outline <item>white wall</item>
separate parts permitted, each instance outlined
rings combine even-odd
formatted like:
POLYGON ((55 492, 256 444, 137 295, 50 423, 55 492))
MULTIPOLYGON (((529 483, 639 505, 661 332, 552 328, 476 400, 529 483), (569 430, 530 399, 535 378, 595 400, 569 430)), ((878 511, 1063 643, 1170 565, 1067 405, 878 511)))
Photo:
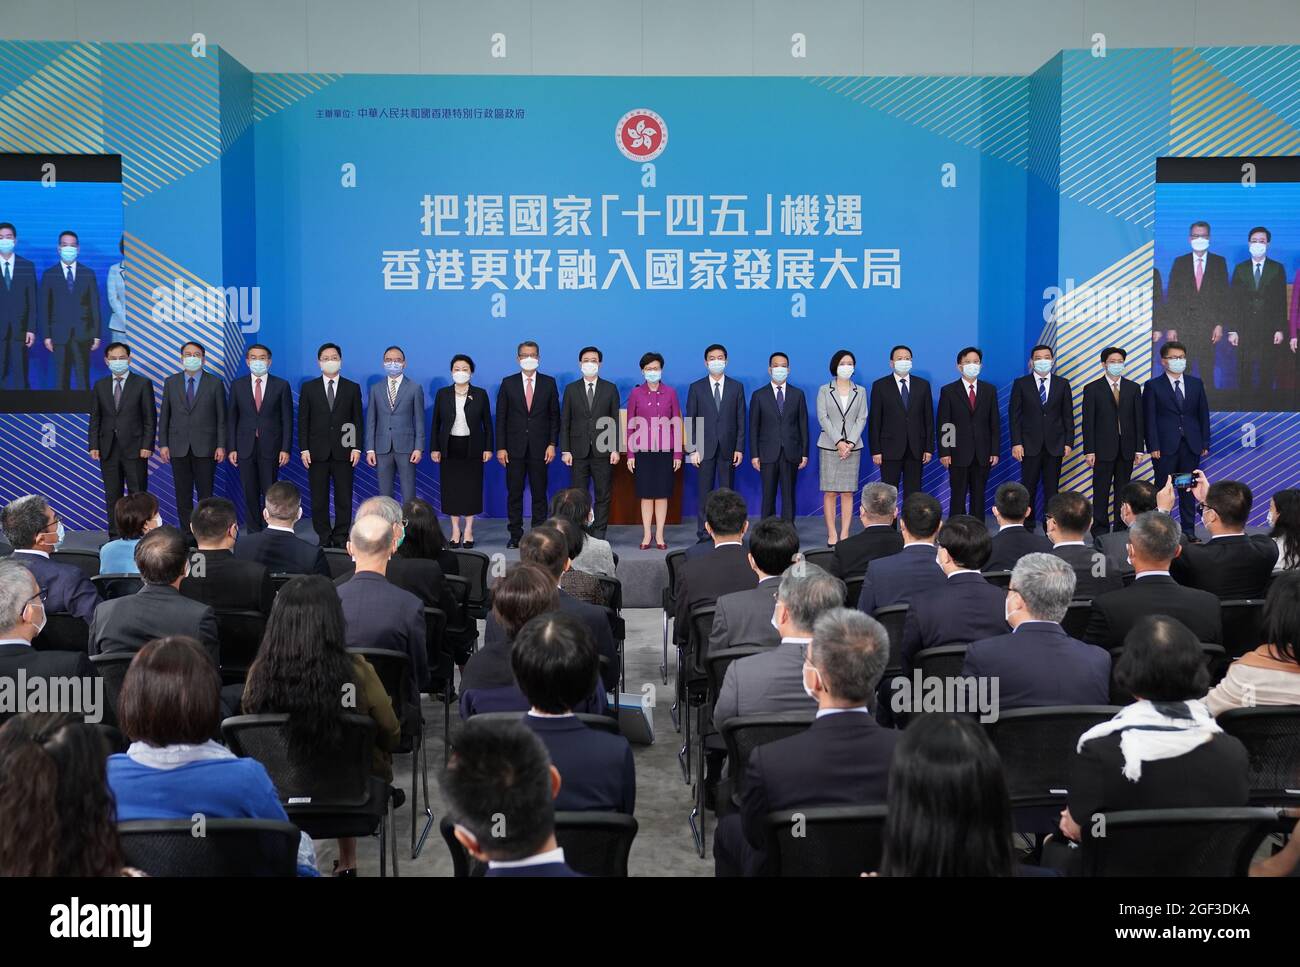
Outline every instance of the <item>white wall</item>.
POLYGON ((1299 0, 0 0, 0 39, 136 41, 186 43, 196 30, 228 49, 251 70, 263 72, 494 73, 527 74, 904 74, 1027 73, 1062 48, 1090 47, 1094 33, 1104 33, 1108 47, 1196 46, 1300 43, 1299 0), (791 35, 798 31, 807 37, 807 57, 791 57, 791 35), (506 57, 492 57, 492 35, 505 34, 506 57))

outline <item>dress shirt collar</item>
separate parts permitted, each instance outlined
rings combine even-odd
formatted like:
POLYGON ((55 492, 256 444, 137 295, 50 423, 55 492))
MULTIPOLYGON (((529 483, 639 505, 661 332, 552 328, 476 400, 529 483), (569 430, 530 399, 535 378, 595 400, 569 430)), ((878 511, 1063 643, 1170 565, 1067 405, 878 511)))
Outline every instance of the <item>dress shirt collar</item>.
POLYGON ((1062 547, 1073 546, 1087 546, 1083 540, 1073 540, 1071 541, 1062 541, 1054 544, 1053 549, 1062 547))
POLYGON ((26 639, 18 638, 6 638, 4 639, 0 639, 0 647, 7 645, 22 645, 28 647, 32 647, 32 643, 26 639))
MULTIPOLYGON (((1185 371, 1183 374, 1174 374, 1170 372, 1166 372, 1166 376, 1171 384, 1171 387, 1176 385, 1180 381, 1184 380, 1187 374, 1185 371)), ((1186 394, 1186 386, 1184 385, 1183 389, 1186 394)))
POLYGON ((29 549, 16 549, 13 554, 27 554, 39 556, 48 559, 50 556, 48 552, 43 551, 33 548, 29 549))
POLYGON ((391 384, 396 389, 400 388, 401 383, 404 377, 404 373, 400 373, 395 377, 387 376, 386 378, 388 383, 391 384))
POLYGON ((61 273, 66 279, 68 269, 71 268, 74 279, 76 278, 77 272, 77 267, 78 263, 75 261, 71 263, 62 263, 60 267, 61 273))
POLYGON ((807 637, 782 637, 780 644, 797 644, 801 646, 808 645, 812 640, 812 636, 807 637))
MULTIPOLYGON (((322 373, 321 377, 323 384, 327 387, 332 382, 337 383, 341 377, 341 371, 331 376, 322 373)), ((337 392, 337 384, 335 387, 337 392)))
POLYGON ((263 390, 265 390, 270 377, 269 370, 268 373, 261 375, 251 374, 249 375, 250 383, 255 388, 259 380, 263 382, 263 390))
POLYGON ((11 251, 8 255, 0 254, 0 262, 12 263, 14 259, 15 253, 11 251))
POLYGON ((556 714, 541 712, 534 708, 528 711, 527 715, 531 717, 542 719, 557 719, 576 718, 575 713, 569 712, 556 714))
POLYGON ((743 541, 739 540, 735 540, 731 541, 725 541, 714 544, 715 549, 727 546, 739 546, 743 545, 743 541))
POLYGON ((1169 577, 1171 573, 1167 570, 1145 570, 1145 571, 1136 572, 1134 580, 1139 580, 1145 577, 1160 576, 1169 577))
POLYGON ((770 385, 775 395, 778 390, 783 390, 788 386, 788 381, 785 383, 777 383, 773 381, 770 381, 770 385))
POLYGON ((518 868, 552 864, 565 864, 565 856, 563 848, 557 847, 556 849, 537 854, 520 860, 510 861, 499 861, 493 860, 489 861, 489 868, 504 869, 518 868))
POLYGON ((975 380, 967 380, 963 375, 960 380, 965 384, 967 396, 970 390, 976 388, 978 382, 978 378, 975 380))
POLYGON ((1013 634, 1026 627, 1028 630, 1045 631, 1062 631, 1063 629, 1059 623, 1041 619, 1029 619, 1022 622, 1011 630, 1013 634))
POLYGON ((1232 537, 1242 537, 1246 536, 1244 531, 1238 531, 1240 532, 1227 533, 1210 536, 1210 541, 1232 537))
POLYGON ((859 707, 841 708, 831 708, 819 709, 816 714, 816 719, 843 713, 855 713, 870 714, 868 709, 864 705, 859 707))
POLYGON ((1018 523, 1010 523, 1002 524, 999 529, 999 533, 1014 528, 1025 528, 1025 524, 1022 522, 1018 523))
MULTIPOLYGON (((726 377, 725 378, 725 373, 717 376, 710 374, 708 376, 709 381, 721 389, 724 385, 726 377)), ((712 392, 712 385, 710 388, 710 392, 712 392)))
POLYGON ((924 547, 933 551, 935 546, 932 541, 918 540, 906 540, 903 549, 904 550, 915 547, 924 547))
POLYGON ((970 574, 977 574, 981 573, 973 569, 962 568, 958 568, 946 575, 948 579, 961 575, 970 574))
POLYGON ((287 527, 271 524, 267 524, 266 529, 287 533, 296 536, 296 533, 292 527, 287 527))

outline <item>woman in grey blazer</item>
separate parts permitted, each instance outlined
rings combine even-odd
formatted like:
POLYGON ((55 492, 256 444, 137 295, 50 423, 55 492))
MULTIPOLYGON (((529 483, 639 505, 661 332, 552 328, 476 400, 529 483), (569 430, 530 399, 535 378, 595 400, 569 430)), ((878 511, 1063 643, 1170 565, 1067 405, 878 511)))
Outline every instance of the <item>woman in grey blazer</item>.
POLYGON ((857 489, 863 432, 867 419, 867 395, 864 387, 852 382, 856 359, 849 350, 838 350, 832 355, 829 368, 833 379, 819 388, 816 406, 821 432, 817 442, 820 459, 820 488, 823 492, 825 518, 828 531, 828 546, 833 546, 840 539, 847 538, 852 517, 854 493, 857 489), (836 519, 836 496, 840 499, 841 524, 837 536, 836 519))

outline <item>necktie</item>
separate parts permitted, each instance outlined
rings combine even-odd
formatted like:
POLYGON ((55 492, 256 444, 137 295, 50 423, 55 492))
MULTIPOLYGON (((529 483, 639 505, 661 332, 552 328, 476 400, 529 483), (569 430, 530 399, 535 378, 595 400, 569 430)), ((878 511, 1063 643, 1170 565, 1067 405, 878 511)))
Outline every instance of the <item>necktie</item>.
POLYGON ((1185 398, 1181 384, 1181 380, 1176 380, 1174 386, 1175 396, 1179 411, 1182 411, 1185 403, 1185 398))
POLYGON ((1119 413, 1120 395, 1120 383, 1116 381, 1111 384, 1112 394, 1117 410, 1117 429, 1122 437, 1122 421, 1119 413))
POLYGON ((4 264, 4 276, 5 284, 7 289, 10 287, 12 279, 11 274, 11 268, 10 264, 7 260, 4 264))
POLYGON ((594 383, 588 382, 587 385, 587 403, 589 411, 594 410, 594 383))
POLYGON ((1255 263, 1254 268, 1254 280, 1255 288, 1258 289, 1260 284, 1262 264, 1260 263, 1255 263))
POLYGON ((909 407, 910 399, 910 393, 907 379, 905 378, 900 380, 900 393, 903 406, 905 410, 909 407))
POLYGON ((335 395, 334 380, 329 380, 327 383, 327 402, 331 411, 334 407, 335 401, 335 395))
POLYGON ((1044 377, 1040 377, 1039 396, 1041 405, 1045 406, 1047 401, 1046 381, 1044 377))
POLYGON ((254 384, 254 392, 253 397, 256 411, 260 412, 263 400, 262 383, 262 379, 256 378, 254 384))
POLYGON ((715 409, 720 413, 722 402, 720 383, 716 381, 713 384, 713 394, 715 405, 715 409))
POLYGON ((113 394, 115 410, 120 409, 120 405, 122 394, 122 377, 114 378, 113 394))
POLYGON ((187 378, 187 388, 186 392, 187 404, 192 407, 195 396, 195 381, 193 376, 187 378))
POLYGON ((778 414, 783 414, 784 396, 783 386, 778 386, 776 395, 777 401, 778 414))
POLYGON ((1118 407, 1120 400, 1120 385, 1117 381, 1111 384, 1112 393, 1116 406, 1118 407))
POLYGON ((388 399, 390 410, 395 410, 397 390, 397 383, 393 380, 388 380, 388 399))
POLYGON ((71 266, 67 266, 65 269, 66 284, 69 292, 73 291, 75 281, 73 271, 71 266))
POLYGON ((1201 284, 1203 276, 1203 258, 1197 258, 1195 261, 1195 285, 1197 290, 1201 289, 1201 284))
POLYGON ((974 385, 973 384, 968 387, 969 391, 968 397, 970 410, 973 413, 976 407, 976 394, 974 385))
POLYGON ((531 411, 531 407, 533 399, 533 380, 531 376, 525 378, 525 398, 526 410, 531 411))

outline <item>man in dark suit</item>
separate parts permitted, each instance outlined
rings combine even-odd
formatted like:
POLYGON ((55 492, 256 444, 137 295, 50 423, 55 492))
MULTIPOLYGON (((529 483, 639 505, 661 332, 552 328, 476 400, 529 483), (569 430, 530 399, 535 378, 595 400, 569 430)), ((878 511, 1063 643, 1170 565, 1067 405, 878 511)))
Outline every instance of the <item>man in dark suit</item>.
POLYGON ((79 566, 53 561, 49 555, 63 541, 64 529, 60 516, 50 507, 44 495, 32 494, 15 500, 5 506, 3 514, 3 529, 7 540, 14 549, 11 559, 26 566, 34 575, 44 596, 43 602, 47 614, 70 614, 81 618, 89 624, 101 599, 93 584, 79 566))
POLYGON ((1076 573, 1075 595, 1077 599, 1091 600, 1100 595, 1123 587, 1122 571, 1113 568, 1091 540, 1086 540, 1093 517, 1091 503, 1083 494, 1073 491, 1065 491, 1054 496, 1047 506, 1047 536, 1052 542, 1052 554, 1068 563, 1076 573))
MULTIPOLYGON (((1184 543, 1181 554, 1171 563, 1170 574, 1181 585, 1210 592, 1221 600, 1263 599, 1279 553, 1278 544, 1265 534, 1247 535, 1245 529, 1253 503, 1253 496, 1249 487, 1237 481, 1222 481, 1211 484, 1198 469, 1193 495, 1202 506, 1202 518, 1211 536, 1205 544, 1184 543)), ((1168 485, 1157 497, 1157 504, 1167 512, 1173 501, 1172 488, 1168 485)))
POLYGON ((262 531, 246 534, 239 538, 234 549, 235 558, 261 563, 270 573, 317 574, 328 577, 331 573, 323 549, 296 536, 294 526, 302 515, 300 494, 296 486, 286 481, 276 481, 266 492, 266 505, 262 513, 267 526, 262 531))
POLYGON ((1029 364, 1033 372, 1015 379, 1011 388, 1009 406, 1009 431, 1013 457, 1021 463, 1021 479, 1030 495, 1032 506, 1025 525, 1032 529, 1034 522, 1033 504, 1041 481, 1044 507, 1058 491, 1062 462, 1073 453, 1075 437, 1072 390, 1067 379, 1053 374, 1054 352, 1051 346, 1040 344, 1032 348, 1029 364))
MULTIPOLYGON (((1094 519, 1092 532, 1095 538, 1111 530, 1112 486, 1117 505, 1119 496, 1141 458, 1145 444, 1145 426, 1141 386, 1123 376, 1127 353, 1122 347, 1107 347, 1102 352, 1103 375, 1085 386, 1082 407, 1083 456, 1092 470, 1094 519)), ((1117 506, 1114 513, 1114 529, 1121 530, 1124 526, 1117 506)))
POLYGON ((957 368, 961 378, 941 388, 936 428, 940 461, 948 469, 951 495, 949 514, 969 513, 983 521, 986 513, 986 485, 990 469, 999 461, 1001 435, 997 391, 992 385, 978 379, 982 366, 982 351, 976 347, 965 347, 957 355, 957 368))
POLYGON ((234 504, 225 498, 211 497, 199 501, 191 517, 190 528, 197 542, 197 549, 191 556, 189 573, 179 587, 183 595, 210 606, 215 610, 237 610, 258 611, 268 616, 273 603, 274 591, 268 567, 256 561, 236 558, 233 552, 238 534, 238 523, 234 504))
POLYGON ((590 697, 598 668, 598 654, 585 624, 570 615, 551 612, 530 621, 517 635, 511 655, 515 681, 532 708, 524 717, 525 724, 544 741, 553 763, 564 779, 554 806, 564 811, 610 810, 632 815, 635 806, 636 778, 633 754, 626 738, 588 727, 572 711, 590 697))
POLYGON ((904 545, 897 553, 873 560, 865 575, 857 605, 859 609, 869 614, 882 607, 906 602, 946 583, 946 577, 936 561, 935 539, 942 520, 942 509, 937 499, 922 491, 905 498, 900 521, 904 545))
POLYGON ((618 438, 620 399, 615 384, 598 376, 603 355, 599 347, 590 346, 582 348, 579 357, 583 378, 567 385, 564 391, 558 438, 563 463, 571 467, 571 486, 586 492, 590 480, 594 486, 594 516, 589 532, 592 536, 604 539, 608 523, 612 490, 613 468, 619 461, 618 438))
POLYGON ((861 496, 860 513, 863 530, 836 543, 829 570, 844 579, 860 576, 866 571, 871 561, 896 553, 903 548, 903 539, 895 524, 898 512, 897 503, 898 492, 895 485, 878 481, 864 485, 861 496))
POLYGON ((704 508, 708 494, 716 487, 732 488, 735 470, 743 459, 743 444, 745 429, 745 401, 743 384, 734 378, 728 379, 725 374, 728 355, 725 346, 713 343, 705 351, 705 361, 708 375, 692 383, 689 388, 685 410, 687 433, 686 451, 690 461, 697 469, 697 538, 700 543, 706 541, 704 508))
POLYGON ((1127 529, 1135 518, 1145 512, 1157 509, 1155 487, 1147 480, 1131 480, 1118 494, 1119 516, 1123 529, 1098 536, 1095 541, 1097 547, 1106 557, 1109 567, 1116 569, 1123 575, 1133 572, 1132 564, 1128 561, 1127 542, 1127 529))
POLYGON ((1163 511, 1153 511, 1138 515, 1128 530, 1128 551, 1137 576, 1129 587, 1095 597, 1084 638, 1109 650, 1122 646, 1128 633, 1142 617, 1158 613, 1175 618, 1187 626, 1200 642, 1222 643, 1223 633, 1219 599, 1209 592, 1181 586, 1169 574, 1171 562, 1182 552, 1177 524, 1163 511))
POLYGON ((772 516, 776 511, 776 493, 779 485, 782 495, 782 517, 794 521, 796 474, 808 464, 808 416, 805 396, 799 388, 788 384, 789 360, 787 353, 775 352, 769 358, 770 385, 756 389, 749 402, 751 466, 761 474, 762 498, 762 517, 772 516))
POLYGON ((401 346, 392 345, 385 350, 382 362, 386 377, 371 387, 365 426, 366 459, 369 466, 378 468, 378 487, 380 495, 392 497, 394 474, 400 479, 402 499, 409 500, 416 496, 416 468, 422 458, 425 447, 425 416, 424 393, 419 383, 405 376, 406 358, 401 346))
POLYGON ((1244 400, 1264 402, 1273 386, 1276 373, 1276 355, 1284 351, 1283 343, 1289 330, 1286 273, 1283 264, 1266 256, 1272 235, 1268 228, 1259 226, 1251 229, 1248 238, 1250 258, 1236 265, 1230 281, 1231 315, 1229 340, 1236 345, 1239 365, 1238 385, 1244 400))
POLYGON ((896 488, 902 478, 904 498, 920 491, 922 466, 930 462, 934 437, 934 409, 929 381, 911 374, 913 359, 911 349, 904 345, 894 346, 890 354, 891 374, 872 382, 868 418, 868 443, 873 461, 880 469, 882 481, 896 488))
POLYGON ((537 371, 540 363, 540 349, 536 342, 530 340, 519 343, 516 353, 521 372, 504 378, 499 387, 496 409, 497 460, 506 470, 507 486, 508 548, 517 548, 523 533, 523 491, 526 478, 531 498, 531 527, 540 526, 547 517, 547 486, 548 466, 555 456, 560 424, 559 397, 554 378, 537 371))
POLYGON ((1025 522, 1029 515, 1031 507, 1029 490, 1022 484, 1011 480, 1000 485, 995 493, 993 515, 1000 529, 992 537, 990 557, 982 569, 986 571, 1011 571, 1021 557, 1029 553, 1051 551, 1051 542, 1045 537, 1028 529, 1025 522))
POLYGON ((998 704, 1001 711, 1025 707, 1079 705, 1108 705, 1109 701, 1111 658, 1105 650, 1067 636, 1060 624, 1072 599, 1077 595, 1074 570, 1058 558, 1036 552, 1021 559, 1015 567, 1005 605, 1011 632, 974 641, 967 650, 960 675, 999 681, 998 704))
POLYGON ((34 264, 29 260, 15 253, 17 234, 15 226, 9 222, 0 222, 0 389, 21 390, 28 388, 26 361, 27 350, 34 344, 38 320, 37 280, 34 264))
POLYGON ((1215 344, 1223 335, 1225 325, 1231 324, 1231 298, 1227 265, 1223 256, 1209 252, 1210 226, 1208 222, 1198 220, 1189 227, 1189 241, 1192 251, 1175 258, 1171 267, 1166 298, 1159 321, 1167 339, 1183 344, 1188 374, 1196 373, 1202 381, 1213 386, 1215 344))
POLYGON ((858 612, 842 608, 831 611, 817 621, 802 670, 803 686, 817 701, 816 719, 805 732, 757 747, 751 752, 741 784, 741 811, 721 818, 715 835, 714 852, 717 875, 758 874, 766 864, 766 818, 771 812, 812 806, 877 804, 885 802, 889 769, 899 732, 878 725, 867 707, 886 666, 889 649, 887 633, 878 622, 858 612))
POLYGON ((216 666, 220 665, 219 639, 214 611, 210 606, 182 595, 178 588, 188 572, 188 547, 181 533, 173 527, 165 526, 151 531, 141 539, 135 550, 135 558, 145 585, 138 593, 105 601, 97 607, 90 626, 89 645, 91 654, 138 650, 153 639, 176 635, 191 636, 203 646, 216 666))
POLYGON ((159 458, 165 463, 171 463, 180 529, 185 533, 189 533, 194 494, 201 500, 212 497, 216 465, 225 460, 226 422, 227 405, 224 387, 219 377, 204 373, 205 349, 199 342, 189 341, 181 347, 182 371, 165 379, 158 427, 159 458))
POLYGON ((238 468, 245 506, 245 528, 251 533, 265 528, 262 512, 263 497, 289 459, 293 433, 293 404, 291 387, 285 379, 268 374, 271 358, 270 348, 256 343, 247 350, 246 359, 251 374, 234 381, 230 391, 227 450, 231 465, 238 468))
POLYGON ((148 378, 129 372, 130 349, 125 343, 113 342, 105 348, 105 357, 111 372, 96 382, 92 392, 89 419, 88 447, 91 458, 99 462, 103 481, 110 540, 118 537, 114 510, 117 500, 125 494, 145 492, 148 488, 148 459, 154 447, 156 421, 153 384, 148 378))
POLYGON ((777 645, 781 637, 773 624, 774 605, 781 578, 794 561, 799 549, 798 533, 791 523, 775 516, 759 520, 750 531, 748 561, 758 580, 755 588, 730 592, 717 596, 713 623, 709 638, 709 652, 738 645, 777 645))
MULTIPOLYGON (((392 554, 396 549, 397 539, 390 524, 376 514, 358 518, 352 528, 347 547, 356 564, 356 571, 351 579, 337 588, 346 624, 346 639, 348 648, 374 648, 394 650, 406 654, 410 658, 411 688, 406 700, 417 709, 429 672, 424 605, 418 597, 395 586, 386 579, 385 572, 392 554)), ((400 719, 403 710, 397 710, 400 719)))
POLYGON ((322 378, 306 381, 299 390, 298 434, 301 461, 308 474, 312 507, 312 522, 322 547, 342 547, 346 542, 352 522, 352 497, 354 469, 361 455, 362 400, 360 384, 340 376, 341 350, 335 343, 324 343, 317 352, 322 378), (330 497, 331 483, 333 487, 334 518, 331 526, 330 497))
POLYGON ((991 551, 991 540, 983 523, 970 515, 950 516, 939 532, 936 543, 938 564, 945 577, 945 583, 926 592, 923 597, 924 606, 909 608, 904 624, 900 657, 903 668, 910 671, 916 654, 925 649, 957 644, 1005 633, 1007 629, 1005 609, 1008 597, 1003 589, 987 581, 979 572, 991 551))
POLYGON ((720 488, 711 492, 706 501, 706 529, 713 542, 713 551, 685 559, 678 572, 676 592, 675 639, 684 644, 690 637, 690 614, 696 607, 713 604, 721 595, 736 591, 753 589, 758 582, 743 541, 748 528, 747 509, 743 497, 734 490, 720 488))
MULTIPOLYGON (((1160 354, 1164 374, 1148 380, 1143 389, 1144 423, 1147 442, 1154 464, 1155 487, 1160 491, 1171 474, 1194 471, 1199 468, 1200 460, 1209 453, 1210 439, 1209 409, 1203 381, 1186 374, 1187 350, 1180 342, 1167 342, 1161 347, 1160 354)), ((1195 501, 1189 487, 1180 491, 1179 518, 1184 533, 1193 537, 1195 528, 1195 501)))
POLYGON ((98 284, 93 270, 79 261, 79 239, 75 232, 65 231, 59 235, 59 262, 46 269, 42 276, 38 296, 38 314, 44 346, 53 356, 58 389, 70 389, 70 372, 75 368, 79 385, 84 389, 89 388, 89 354, 99 348, 102 314, 98 284))

